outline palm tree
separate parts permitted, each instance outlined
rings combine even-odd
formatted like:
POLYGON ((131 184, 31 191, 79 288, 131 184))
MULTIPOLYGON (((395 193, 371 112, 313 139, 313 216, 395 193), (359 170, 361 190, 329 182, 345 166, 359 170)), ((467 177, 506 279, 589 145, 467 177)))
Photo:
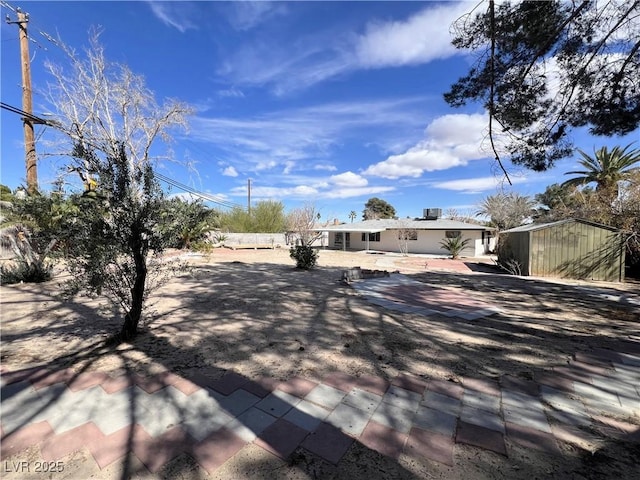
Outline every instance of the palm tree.
POLYGON ((355 218, 356 218, 357 214, 356 212, 352 210, 349 214, 349 217, 351 221, 352 224, 355 218))
POLYGON ((630 144, 623 148, 616 146, 610 152, 606 146, 594 152, 593 157, 578 149, 583 158, 578 162, 585 169, 566 172, 565 175, 579 175, 563 183, 562 186, 569 186, 576 187, 592 183, 596 183, 596 191, 601 191, 610 192, 613 197, 617 196, 618 192, 618 182, 627 179, 633 172, 640 171, 640 167, 633 167, 640 162, 640 150, 636 149, 628 151, 632 144, 630 144))
POLYGON ((484 216, 490 218, 490 225, 494 226, 500 231, 516 227, 522 224, 524 220, 532 215, 535 203, 530 197, 522 195, 516 192, 498 193, 494 195, 490 195, 483 199, 476 212, 476 216, 484 216))
POLYGON ((463 250, 467 247, 471 240, 470 238, 463 239, 460 235, 459 237, 447 238, 443 239, 440 243, 443 249, 447 250, 451 255, 452 260, 458 259, 463 250))
POLYGON ((39 195, 26 199, 13 199, 13 201, 0 201, 0 247, 10 250, 13 256, 12 261, 9 265, 0 265, 0 283, 41 282, 49 280, 52 275, 52 264, 48 261, 48 257, 57 243, 57 239, 48 237, 41 231, 50 228, 61 219, 59 215, 61 205, 55 205, 49 201, 50 197, 39 195), (38 237, 46 238, 46 242, 38 241, 38 237), (14 204, 16 200, 20 204, 18 210, 14 204))

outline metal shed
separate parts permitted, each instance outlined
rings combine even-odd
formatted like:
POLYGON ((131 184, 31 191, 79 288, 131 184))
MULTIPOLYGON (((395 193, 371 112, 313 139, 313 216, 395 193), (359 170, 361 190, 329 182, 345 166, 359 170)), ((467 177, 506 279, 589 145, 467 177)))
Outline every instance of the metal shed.
POLYGON ((568 219, 551 223, 527 225, 504 231, 500 235, 499 262, 511 260, 518 263, 522 275, 619 282, 624 281, 625 256, 625 238, 622 232, 615 228, 579 219, 568 219))

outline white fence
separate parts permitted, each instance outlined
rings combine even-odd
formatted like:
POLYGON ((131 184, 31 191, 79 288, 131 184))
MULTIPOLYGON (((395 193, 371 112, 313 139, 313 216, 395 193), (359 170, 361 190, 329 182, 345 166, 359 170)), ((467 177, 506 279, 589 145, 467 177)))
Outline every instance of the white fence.
MULTIPOLYGON (((250 245, 269 246, 273 248, 287 248, 296 245, 296 235, 292 234, 278 233, 232 233, 210 232, 209 237, 214 243, 219 239, 225 239, 222 243, 226 246, 231 247, 242 245, 250 245)), ((322 236, 312 244, 316 247, 324 247, 328 245, 328 236, 325 231, 322 236)))

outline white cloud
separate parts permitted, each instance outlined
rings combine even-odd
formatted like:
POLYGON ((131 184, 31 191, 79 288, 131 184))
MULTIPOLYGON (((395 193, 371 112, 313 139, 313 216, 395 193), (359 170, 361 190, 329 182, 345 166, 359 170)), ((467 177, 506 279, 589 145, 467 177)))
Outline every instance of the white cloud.
POLYGON ((277 16, 285 15, 288 11, 286 4, 278 2, 264 1, 239 1, 228 4, 227 17, 229 22, 236 30, 245 31, 252 29, 260 24, 268 21, 277 16))
POLYGON ((486 154, 481 151, 488 120, 485 114, 451 114, 437 118, 430 123, 425 130, 425 138, 403 153, 389 156, 386 160, 370 166, 362 174, 394 179, 405 177, 419 177, 425 172, 443 170, 462 165, 466 165, 469 161, 486 158, 486 154))
POLYGON ((437 59, 445 59, 458 53, 452 45, 448 26, 462 14, 470 10, 471 5, 467 2, 450 2, 435 6, 431 5, 404 20, 378 21, 369 23, 362 34, 357 33, 356 27, 351 31, 329 31, 311 32, 284 44, 275 43, 281 39, 272 35, 241 45, 218 70, 219 74, 229 79, 233 84, 267 86, 275 95, 282 96, 290 92, 303 90, 317 84, 357 70, 424 64, 437 59))
MULTIPOLYGON (((494 190, 504 185, 505 181, 504 177, 489 176, 485 177, 453 180, 433 183, 432 186, 436 188, 448 190, 458 191, 466 193, 478 193, 491 190, 494 190)), ((528 179, 523 176, 511 176, 510 178, 513 184, 522 183, 528 179)))
POLYGON ((295 167, 296 163, 293 161, 286 161, 284 165, 283 174, 286 175, 290 174, 295 167))
MULTIPOLYGON (((373 186, 369 185, 367 180, 352 172, 346 172, 339 175, 324 177, 318 177, 307 175, 288 175, 279 177, 275 175, 261 176, 252 183, 252 199, 280 199, 285 198, 297 200, 314 200, 347 198, 386 193, 395 190, 396 186, 381 185, 373 186)), ((240 197, 246 197, 246 188, 239 186, 232 189, 232 195, 240 197)))
POLYGON ((239 175, 236 169, 232 166, 228 166, 223 170, 222 175, 232 177, 236 177, 239 175))
POLYGON ((373 195, 390 192, 395 190, 395 188, 390 186, 369 186, 371 187, 349 188, 340 188, 328 190, 320 194, 319 198, 335 199, 356 197, 373 195))
POLYGON ((437 188, 456 191, 468 191, 479 192, 494 189, 498 184, 496 177, 479 177, 481 178, 461 179, 434 183, 433 186, 437 188))
POLYGON ((276 111, 250 118, 215 118, 195 117, 191 122, 188 140, 208 143, 223 151, 230 164, 240 171, 266 171, 281 167, 285 174, 294 171, 304 159, 303 169, 335 171, 335 167, 328 163, 333 149, 353 138, 360 138, 365 131, 368 138, 375 137, 379 146, 398 144, 398 137, 405 136, 407 131, 417 130, 423 123, 427 99, 422 97, 408 97, 397 99, 384 99, 372 101, 332 103, 295 109, 276 111))
POLYGON ((356 53, 358 61, 361 66, 378 68, 383 67, 421 64, 434 60, 446 58, 455 54, 456 50, 451 43, 451 36, 448 28, 456 19, 469 10, 470 5, 466 2, 445 4, 435 7, 426 8, 404 21, 377 22, 368 25, 365 35, 359 37, 356 47, 356 53))
POLYGON ((312 187, 301 185, 302 186, 298 186, 293 189, 293 194, 297 196, 306 197, 314 196, 318 194, 318 190, 312 187))
POLYGON ((190 29, 197 29, 196 24, 189 19, 192 15, 192 11, 186 2, 180 2, 148 1, 147 3, 156 17, 166 25, 175 28, 182 33, 190 29))
POLYGON ((316 164, 318 165, 314 165, 313 169, 316 170, 336 171, 337 169, 338 168, 334 165, 326 164, 316 164))
POLYGON ((266 40, 262 42, 243 45, 231 56, 217 68, 217 73, 231 81, 235 85, 269 86, 275 95, 281 96, 293 91, 303 90, 352 69, 353 63, 351 56, 346 56, 328 46, 329 41, 325 39, 305 40, 283 46, 273 44, 266 40))
MULTIPOLYGON (((306 199, 310 196, 316 197, 318 190, 311 186, 305 185, 301 185, 290 187, 272 187, 253 185, 251 192, 253 200, 280 198, 306 199)), ((237 187, 232 190, 232 194, 241 197, 246 197, 246 189, 243 187, 237 187)))
POLYGON ((269 170, 277 166, 279 164, 274 160, 265 160, 263 161, 259 161, 259 162, 255 164, 255 170, 258 171, 269 170))
POLYGON ((330 181, 334 184, 338 186, 349 187, 362 187, 368 185, 368 182, 365 178, 350 171, 344 173, 336 175, 330 177, 330 181))
MULTIPOLYGON (((268 187, 254 186, 252 189, 252 198, 256 200, 265 199, 278 199, 287 198, 293 200, 307 200, 311 197, 315 200, 348 198, 375 195, 390 192, 396 189, 392 186, 345 187, 330 185, 326 184, 304 185, 300 185, 289 187, 268 187)), ((246 188, 238 187, 231 192, 235 195, 243 198, 246 197, 246 188)))
POLYGON ((218 91, 218 96, 225 98, 244 98, 245 94, 239 89, 235 87, 231 87, 231 88, 218 91))

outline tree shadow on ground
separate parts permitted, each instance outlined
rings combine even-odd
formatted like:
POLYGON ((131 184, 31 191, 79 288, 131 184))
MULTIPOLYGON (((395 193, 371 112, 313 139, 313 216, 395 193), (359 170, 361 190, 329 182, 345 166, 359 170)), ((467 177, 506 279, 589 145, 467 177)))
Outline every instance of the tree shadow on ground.
MULTIPOLYGON (((9 400, 32 385, 43 387, 40 397, 46 399, 30 410, 30 416, 21 419, 21 426, 3 430, 3 442, 9 443, 20 428, 45 415, 64 394, 66 385, 73 386, 81 383, 99 360, 107 356, 118 357, 122 366, 118 373, 125 372, 117 378, 128 386, 121 392, 128 397, 129 409, 129 422, 132 426, 140 421, 140 416, 151 412, 144 412, 144 405, 139 405, 139 398, 145 394, 145 379, 152 379, 149 383, 164 382, 164 377, 157 375, 157 365, 165 367, 167 372, 176 371, 186 378, 190 378, 212 398, 219 398, 215 391, 207 387, 223 376, 226 370, 215 367, 212 361, 202 354, 200 347, 210 339, 215 346, 220 340, 199 330, 204 337, 191 346, 179 343, 185 335, 173 337, 173 333, 187 330, 187 343, 193 339, 193 328, 201 312, 210 312, 210 306, 201 308, 197 296, 203 292, 198 289, 192 303, 184 305, 179 310, 186 310, 188 318, 159 327, 160 334, 168 332, 168 336, 156 335, 154 325, 146 326, 134 342, 116 347, 101 341, 88 345, 81 351, 68 353, 50 359, 46 367, 30 369, 3 374, 3 401, 9 400), (139 362, 128 355, 132 353, 142 353, 147 361, 139 362)), ((162 439, 151 443, 147 450, 155 450, 143 461, 146 467, 141 465, 129 454, 120 459, 120 478, 129 478, 133 475, 142 474, 149 468, 160 476, 165 476, 152 457, 157 456, 162 461, 168 459, 175 453, 197 456, 194 451, 203 447, 193 438, 184 432, 171 430, 171 435, 162 435, 162 439)), ((244 318, 243 307, 248 299, 240 295, 226 296, 219 308, 221 315, 231 318, 244 318)), ((203 424, 210 420, 203 409, 201 418, 186 417, 187 409, 175 401, 170 407, 179 426, 185 421, 197 424, 203 424)), ((117 432, 127 436, 128 451, 135 451, 136 445, 145 440, 134 427, 117 432)), ((168 380, 156 394, 171 404, 176 391, 170 388, 173 384, 168 380)), ((327 428, 334 429, 334 441, 353 443, 351 438, 327 424, 327 428)), ((245 388, 254 391, 265 388, 245 377, 237 376, 245 380, 245 388)), ((399 478, 415 478, 397 464, 394 468, 399 478)), ((79 306, 77 313, 96 318, 96 313, 84 306, 79 306)), ((287 467, 293 471, 299 470, 307 464, 291 460, 287 467)), ((277 445, 272 452, 287 459, 291 452, 278 450, 277 445)), ((270 334, 275 338, 284 335, 276 326, 270 334)), ((247 346, 240 358, 251 356, 251 345, 247 346)), ((175 465, 167 465, 171 477, 177 474, 175 465)), ((16 341, 20 336, 20 332, 11 333, 11 341, 16 341)), ((47 332, 56 328, 53 322, 43 328, 47 332)), ((199 476, 198 470, 187 468, 195 477, 199 476)), ((255 466, 246 465, 242 467, 255 471, 255 466)), ((268 327, 268 321, 262 319, 263 328, 268 327)), ((385 459, 385 463, 394 464, 393 459, 385 459)), ((265 368, 264 374, 269 378, 269 369, 265 368)), ((229 405, 229 413, 233 413, 233 405, 229 405)), ((372 455, 380 455, 371 450, 372 455)), ((167 412, 155 412, 160 415, 167 412)))
POLYGON ((465 261, 463 262, 472 272, 479 273, 486 273, 499 275, 500 274, 506 275, 507 273, 503 268, 498 265, 494 263, 476 262, 465 261))
MULTIPOLYGON (((239 369, 248 383, 267 378, 276 382, 295 376, 320 380, 332 371, 344 369, 359 375, 371 375, 391 380, 399 371, 427 379, 437 378, 460 382, 466 377, 489 376, 498 380, 505 373, 526 378, 558 366, 558 359, 571 355, 574 351, 621 347, 620 335, 634 323, 630 317, 610 318, 610 313, 627 311, 615 303, 577 295, 571 288, 543 282, 504 281, 504 276, 473 276, 430 272, 411 277, 442 288, 457 289, 499 305, 505 313, 470 322, 439 315, 426 317, 389 311, 371 305, 341 282, 340 268, 322 268, 307 272, 280 265, 235 263, 194 268, 191 272, 162 289, 151 298, 156 313, 135 340, 118 348, 99 342, 50 358, 47 369, 28 377, 31 382, 57 375, 69 385, 99 365, 99 360, 111 355, 118 357, 128 383, 130 423, 135 424, 141 411, 138 399, 143 392, 133 386, 164 371, 178 374, 205 388, 212 399, 216 396, 209 383, 220 380, 226 371, 239 369), (569 312, 585 317, 574 325, 558 324, 564 313, 569 312), (490 344, 473 342, 476 338, 491 339, 490 344)), ((262 472, 266 465, 279 465, 284 476, 294 473, 323 478, 345 478, 346 471, 355 478, 376 478, 376 471, 389 473, 385 478, 411 478, 418 475, 396 459, 385 457, 356 441, 338 466, 323 463, 305 450, 296 450, 286 467, 272 457, 241 463, 246 474, 262 472), (358 463, 356 451, 371 461, 357 474, 349 465, 358 463)), ((176 451, 189 455, 194 442, 179 434, 167 439, 157 457, 176 451)), ((157 471, 158 476, 200 475, 191 462, 175 462, 157 471)), ((129 454, 120 460, 119 474, 123 479, 144 472, 129 454)), ((79 317, 101 318, 92 309, 78 302, 68 305, 79 317)), ((103 326, 88 327, 75 334, 82 339, 103 333, 103 326)), ((586 460, 575 455, 570 463, 556 468, 582 469, 586 460)), ((135 429, 128 429, 127 441, 132 450, 137 439, 135 429)), ((186 419, 186 411, 176 402, 175 407, 178 423, 186 419)), ((417 468, 425 475, 442 467, 430 464, 417 468)), ((11 342, 19 341, 21 333, 11 333, 11 342)), ((534 467, 524 460, 520 464, 530 470, 534 467)), ((60 398, 52 394, 50 404, 60 398)), ((6 439, 13 432, 3 432, 6 439)))

